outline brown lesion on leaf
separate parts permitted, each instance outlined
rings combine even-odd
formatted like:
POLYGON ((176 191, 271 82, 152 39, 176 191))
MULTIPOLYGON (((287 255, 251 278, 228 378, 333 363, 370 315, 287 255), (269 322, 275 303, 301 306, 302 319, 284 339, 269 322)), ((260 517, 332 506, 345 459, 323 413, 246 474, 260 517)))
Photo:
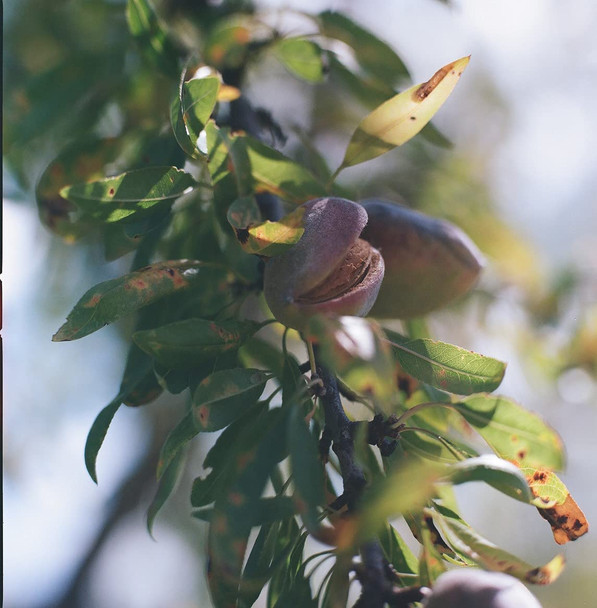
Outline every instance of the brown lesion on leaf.
POLYGON ((203 405, 198 408, 198 416, 199 420, 203 427, 206 427, 208 423, 209 417, 209 409, 204 405, 203 405))
POLYGON ((413 94, 414 101, 420 102, 427 98, 448 74, 453 71, 454 63, 451 63, 438 70, 429 80, 418 87, 413 94))
POLYGON ((243 245, 248 241, 249 237, 249 231, 246 227, 241 229, 235 229, 236 237, 239 242, 243 245))
POLYGON ((244 495, 238 492, 231 491, 228 496, 229 503, 237 507, 239 507, 243 505, 245 501, 245 499, 244 495))
POLYGON ((83 304, 83 307, 88 308, 93 308, 97 306, 101 300, 102 299, 102 295, 98 293, 95 293, 89 300, 83 304))
POLYGON ((542 517, 547 520, 551 527, 556 543, 561 545, 577 539, 588 532, 589 526, 583 512, 569 493, 564 503, 545 509, 538 509, 542 517))
POLYGON ((111 187, 108 192, 108 193, 110 196, 114 196, 115 192, 115 188, 111 187))

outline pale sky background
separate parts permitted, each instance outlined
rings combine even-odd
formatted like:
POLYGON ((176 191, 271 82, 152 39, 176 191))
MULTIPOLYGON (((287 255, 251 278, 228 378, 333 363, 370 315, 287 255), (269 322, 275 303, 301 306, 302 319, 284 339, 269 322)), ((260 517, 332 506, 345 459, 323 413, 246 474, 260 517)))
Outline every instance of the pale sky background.
MULTIPOLYGON (((574 0, 566 3, 549 0, 460 0, 452 10, 432 0, 370 0, 363 2, 288 2, 305 10, 334 6, 351 14, 394 46, 408 65, 416 83, 427 79, 439 66, 471 53, 471 63, 456 90, 437 118, 437 124, 458 146, 475 148, 490 158, 490 188, 501 210, 556 268, 574 259, 596 274, 594 238, 597 227, 597 112, 595 108, 597 96, 597 4, 592 0, 574 0), (508 122, 497 138, 483 133, 483 125, 466 123, 469 116, 479 117, 480 89, 489 75, 506 104, 508 122), (487 141, 499 141, 494 150, 485 149, 487 141)), ((125 353, 109 327, 75 343, 52 344, 49 339, 80 295, 89 287, 82 264, 39 225, 34 207, 4 202, 4 397, 5 409, 4 546, 4 577, 5 607, 34 607, 57 592, 93 534, 93 524, 144 437, 137 410, 123 409, 117 414, 99 458, 99 488, 89 480, 83 464, 83 442, 94 418, 116 393, 125 353), (63 257, 61 268, 78 278, 69 292, 55 293, 56 281, 44 264, 51 248, 63 257)), ((155 543, 147 536, 141 512, 129 521, 101 561, 93 589, 102 589, 102 605, 114 608, 155 608, 198 605, 199 569, 188 542, 196 542, 200 535, 184 540, 158 520, 155 543)), ((597 519, 596 493, 581 480, 594 479, 594 430, 597 426, 597 393, 594 383, 583 376, 584 390, 571 396, 568 402, 546 404, 545 416, 562 432, 568 448, 570 474, 563 476, 594 523, 597 519), (572 414, 582 428, 568 425, 572 414)), ((511 363, 503 391, 534 409, 542 405, 520 372, 511 363)), ((563 549, 572 569, 595 565, 597 544, 590 537, 563 549)), ((545 561, 557 551, 544 522, 529 524, 540 538, 524 557, 545 561)), ((573 580, 565 573, 557 584, 540 595, 547 608, 550 592, 564 599, 573 580)), ((509 359, 507 347, 497 339, 488 345, 505 357, 509 359)), ((509 508, 497 499, 489 517, 509 508)), ((503 321, 518 322, 507 307, 503 321)), ((106 277, 118 274, 117 266, 107 266, 106 277)), ((481 500, 472 489, 467 500, 481 500)))

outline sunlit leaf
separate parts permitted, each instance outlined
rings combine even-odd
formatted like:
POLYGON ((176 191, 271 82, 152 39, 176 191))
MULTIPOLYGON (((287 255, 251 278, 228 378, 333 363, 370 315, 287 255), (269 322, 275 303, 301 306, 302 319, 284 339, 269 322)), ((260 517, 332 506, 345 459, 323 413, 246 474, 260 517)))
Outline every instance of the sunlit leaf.
POLYGON ((337 540, 338 548, 345 549, 376 535, 382 530, 387 520, 407 512, 414 511, 422 507, 426 500, 432 495, 434 483, 440 475, 440 469, 429 461, 404 461, 402 466, 391 472, 385 477, 374 483, 365 492, 360 504, 359 512, 343 525, 337 540))
POLYGON ((238 240, 245 252, 258 255, 271 257, 282 253, 298 242, 304 232, 302 220, 305 211, 303 207, 299 207, 278 221, 260 221, 259 209, 253 197, 243 197, 233 202, 228 211, 228 220, 235 231, 238 240))
POLYGON ((157 263, 118 278, 103 282, 89 289, 82 297, 69 314, 66 321, 52 338, 53 341, 66 341, 81 338, 122 317, 132 313, 168 295, 191 287, 201 280, 203 268, 207 266, 200 262, 189 260, 177 260, 157 263))
POLYGON ((428 339, 422 339, 412 340, 390 330, 385 330, 396 358, 405 372, 421 381, 443 390, 458 394, 468 395, 476 392, 491 391, 497 388, 502 381, 506 368, 506 364, 499 361, 453 345, 428 339))
POLYGON ((483 481, 501 492, 522 502, 529 503, 533 497, 526 479, 520 469, 511 463, 492 455, 487 454, 464 460, 449 466, 447 478, 452 484, 459 484, 474 481, 483 481))
POLYGON ((76 184, 62 188, 59 195, 74 203, 88 216, 95 221, 116 222, 135 216, 140 216, 161 207, 171 205, 173 201, 196 185, 195 180, 187 173, 174 167, 148 167, 127 172, 117 176, 91 182, 76 184))
POLYGON ((159 18, 151 4, 146 0, 128 0, 126 14, 130 32, 139 44, 141 49, 150 61, 168 75, 176 74, 177 69, 177 54, 173 43, 164 25, 159 18))
POLYGON ((394 527, 387 522, 385 528, 379 534, 379 539, 386 558, 398 574, 418 574, 418 560, 406 543, 394 527))
POLYGON ((301 165, 293 161, 274 149, 250 137, 244 139, 249 160, 251 173, 257 185, 256 192, 265 191, 270 192, 285 200, 298 204, 326 195, 325 187, 306 169, 301 165))
POLYGON ((558 555, 545 565, 539 567, 535 567, 501 549, 480 535, 459 518, 451 516, 448 509, 442 509, 442 513, 433 512, 434 520, 446 535, 449 542, 459 551, 478 564, 489 570, 505 572, 527 583, 544 585, 551 583, 557 579, 564 567, 564 559, 562 555, 558 555))
POLYGON ((260 325, 256 322, 246 321, 224 321, 218 322, 196 318, 192 318, 172 323, 150 330, 138 331, 132 337, 139 346, 161 364, 170 368, 190 368, 205 362, 217 356, 237 349, 259 329, 260 325))
POLYGON ((311 318, 305 336, 319 345, 323 361, 338 373, 353 390, 360 394, 372 397, 381 408, 391 411, 391 405, 396 396, 396 385, 395 368, 387 341, 383 332, 376 322, 356 317, 342 317, 334 319, 321 316, 311 318))
POLYGON ((527 478, 532 494, 535 498, 534 504, 539 507, 539 514, 549 522, 556 542, 561 545, 577 539, 587 533, 589 526, 585 515, 571 495, 564 483, 551 471, 544 469, 535 469, 524 467, 520 470, 527 478))
POLYGON ((439 536, 435 528, 431 519, 427 517, 420 517, 418 520, 418 536, 422 546, 419 558, 419 584, 430 587, 446 570, 446 566, 439 549, 436 536, 439 536))
POLYGON ((275 44, 274 49, 275 55, 280 61, 290 72, 307 81, 316 83, 323 80, 323 68, 321 48, 313 41, 302 38, 284 38, 275 44))
POLYGON ((201 155, 197 145, 198 138, 205 127, 213 111, 218 98, 221 85, 219 75, 212 69, 206 66, 195 67, 191 65, 183 70, 178 87, 178 94, 173 100, 170 107, 170 119, 175 137, 182 149, 189 155, 198 159, 201 155))
POLYGON ((119 395, 98 414, 88 434, 85 446, 85 462, 88 473, 94 482, 97 483, 96 462, 98 454, 113 418, 122 403, 121 399, 119 395))
POLYGON ((158 514, 176 487, 182 475, 185 462, 185 453, 179 450, 161 476, 156 494, 150 504, 147 514, 147 529, 150 535, 152 535, 154 522, 158 514))
POLYGON ((193 413, 197 429, 201 431, 213 431, 223 428, 241 416, 251 406, 258 400, 265 387, 268 377, 264 372, 254 369, 237 368, 215 372, 203 380, 197 388, 193 396, 193 413))
POLYGON ((404 143, 413 137, 425 126, 446 100, 454 88, 469 61, 469 56, 442 67, 429 81, 412 87, 380 105, 362 120, 353 135, 346 151, 341 168, 352 166, 374 158, 404 143))
POLYGON ((319 14, 320 30, 324 36, 340 40, 351 47, 359 64, 369 73, 385 83, 394 83, 410 76, 404 64, 392 48, 373 34, 341 13, 332 11, 326 11, 319 14))
POLYGON ((557 433, 536 415, 526 410, 513 401, 504 397, 480 394, 468 397, 452 405, 485 440, 497 455, 520 466, 541 467, 558 470, 563 467, 564 459, 562 442, 557 433))

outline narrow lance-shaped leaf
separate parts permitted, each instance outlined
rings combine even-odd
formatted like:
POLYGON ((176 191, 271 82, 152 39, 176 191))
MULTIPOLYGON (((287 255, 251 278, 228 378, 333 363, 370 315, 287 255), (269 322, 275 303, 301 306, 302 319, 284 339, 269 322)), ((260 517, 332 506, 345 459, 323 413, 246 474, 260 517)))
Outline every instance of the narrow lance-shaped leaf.
POLYGON ((193 417, 191 411, 185 415, 167 437, 161 449, 158 461, 156 476, 159 480, 167 468, 185 445, 197 435, 198 431, 195 426, 193 417))
POLYGON ((502 381, 506 367, 505 363, 450 344, 427 339, 410 339, 390 330, 385 330, 396 358, 405 372, 423 382, 440 389, 457 394, 467 395, 478 392, 495 390, 502 381))
POLYGON ((527 583, 544 585, 555 581, 563 570, 564 564, 564 559, 562 555, 558 555, 545 565, 536 568, 515 556, 501 549, 480 535, 459 518, 451 516, 449 509, 442 509, 441 515, 435 511, 430 512, 435 522, 445 535, 448 541, 459 551, 478 564, 489 570, 505 572, 527 583))
POLYGON ((197 184, 191 175, 175 167, 149 167, 126 172, 117 176, 91 182, 76 184, 62 188, 59 195, 76 204, 90 219, 106 222, 117 222, 135 216, 140 217, 156 209, 170 204, 197 184))
POLYGON ((69 314, 66 321, 52 338, 53 341, 66 341, 81 338, 122 317, 132 313, 168 295, 195 286, 202 278, 202 269, 209 265, 198 261, 188 260, 176 260, 157 263, 118 278, 99 283, 85 293, 69 314))
POLYGON ((236 454, 236 471, 234 481, 216 500, 209 530, 208 551, 211 562, 209 584, 214 604, 218 606, 236 606, 240 579, 248 539, 251 528, 259 518, 259 502, 266 482, 273 468, 285 455, 285 422, 283 412, 279 409, 267 411, 261 416, 252 420, 246 425, 240 438, 236 454))
POLYGON ((84 451, 86 468, 93 481, 97 483, 96 463, 98 454, 113 418, 120 406, 122 402, 119 395, 98 414, 88 434, 84 451))
POLYGON ((543 468, 537 469, 523 467, 520 472, 526 476, 532 495, 536 498, 533 502, 539 509, 539 513, 551 526, 555 541, 561 545, 579 538, 588 532, 589 526, 585 515, 571 495, 564 483, 552 472, 543 468))
POLYGON ((173 43, 164 25, 159 18, 151 4, 146 0, 128 0, 126 12, 127 20, 130 32, 140 45, 142 51, 150 61, 162 70, 165 74, 171 75, 177 71, 177 54, 173 43))
POLYGON ((388 100, 379 106, 363 119, 355 131, 347 148, 344 159, 339 169, 352 166, 374 158, 406 142, 416 135, 431 119, 452 92, 469 60, 468 56, 447 65, 436 72, 429 81, 416 85, 388 100))
POLYGON ((261 221, 257 204, 253 197, 243 197, 236 200, 230 207, 227 214, 228 220, 235 231, 237 238, 243 249, 247 253, 270 257, 281 254, 299 241, 304 231, 302 220, 305 211, 303 207, 299 207, 278 221, 261 221))
POLYGON ((409 76, 408 70, 400 58, 390 46, 372 33, 353 21, 347 16, 335 11, 324 11, 318 17, 321 33, 325 36, 340 40, 351 47, 359 64, 370 74, 374 76, 382 83, 394 83, 409 76))
POLYGON ((294 500, 298 510, 308 530, 315 530, 318 526, 318 509, 325 503, 323 466, 318 456, 317 446, 304 419, 304 415, 299 402, 295 402, 290 405, 292 409, 288 417, 288 444, 290 457, 292 477, 295 491, 294 500))
POLYGON ((213 431, 223 428, 240 417, 258 400, 265 387, 268 377, 264 372, 254 369, 237 368, 215 372, 203 380, 198 386, 193 396, 193 412, 197 430, 207 432, 213 431))
POLYGON ((489 454, 464 460, 449 466, 447 478, 452 484, 459 484, 474 481, 483 481, 503 493, 528 504, 533 498, 530 488, 521 470, 512 463, 489 454))
POLYGON ((158 514, 176 487, 181 477, 184 468, 185 460, 185 452, 179 451, 164 472, 160 480, 157 491, 148 509, 147 516, 147 528, 150 535, 152 535, 154 522, 158 514))
POLYGON ((323 81, 323 73, 322 52, 320 47, 312 41, 301 38, 284 38, 274 45, 274 51, 276 56, 280 61, 290 72, 307 81, 315 83, 323 81))
POLYGON ((196 318, 191 318, 165 325, 155 329, 139 331, 134 334, 133 338, 140 348, 150 355, 161 364, 171 369, 194 367, 209 360, 218 355, 236 350, 260 328, 260 324, 250 321, 238 321, 232 320, 219 322, 196 318))
POLYGON ((536 415, 526 410, 513 401, 504 397, 480 394, 468 397, 452 405, 464 418, 485 440, 497 455, 520 466, 543 467, 558 470, 563 467, 564 459, 562 442, 557 433, 536 415))

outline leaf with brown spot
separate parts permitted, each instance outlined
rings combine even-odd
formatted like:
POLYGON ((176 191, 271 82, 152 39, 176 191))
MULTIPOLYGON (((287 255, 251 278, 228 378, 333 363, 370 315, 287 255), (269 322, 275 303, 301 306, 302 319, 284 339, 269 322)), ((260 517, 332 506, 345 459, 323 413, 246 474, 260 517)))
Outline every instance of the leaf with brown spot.
POLYGON ((62 197, 75 204, 86 216, 95 221, 110 223, 132 218, 139 219, 171 205, 175 200, 198 184, 191 175, 175 167, 169 166, 161 167, 149 167, 128 171, 117 176, 70 185, 62 188, 59 193, 62 197))
POLYGON ((118 278, 103 282, 89 289, 81 298, 69 314, 66 321, 52 338, 53 341, 67 341, 81 338, 92 333, 114 321, 175 292, 191 288, 201 282, 204 270, 211 265, 202 262, 191 260, 178 260, 157 263, 118 278))
POLYGON ((269 378, 267 374, 257 369, 238 368, 215 372, 203 380, 198 386, 193 395, 193 414, 197 430, 204 432, 209 432, 221 429, 237 419, 252 406, 256 403, 264 389, 269 378))
POLYGON ((536 499, 534 503, 537 507, 541 516, 550 524, 556 543, 561 545, 579 538, 588 532, 589 524, 583 512, 573 498, 564 483, 552 472, 546 469, 534 469, 524 466, 521 470, 526 477, 532 493, 536 499))
POLYGON ((390 330, 385 330, 396 359, 407 373, 421 381, 448 392, 467 395, 483 391, 493 391, 500 385, 505 372, 506 364, 495 359, 450 344, 429 339, 410 339, 390 330))
POLYGON ((469 62, 469 57, 465 57, 443 67, 427 82, 414 86, 384 102, 364 118, 358 126, 351 139, 338 172, 343 168, 352 166, 374 158, 406 142, 416 135, 431 119, 450 95, 469 62))
POLYGON ((556 470, 562 469, 564 462, 563 445, 559 435, 538 416, 526 410, 515 402, 505 397, 483 394, 472 395, 452 405, 461 414, 468 424, 481 435, 498 456, 520 466, 545 467, 556 470))
POLYGON ((558 555, 545 565, 537 567, 532 566, 519 558, 503 550, 484 538, 449 509, 441 508, 441 513, 435 510, 427 510, 448 542, 458 551, 474 562, 489 570, 504 572, 513 576, 527 583, 544 585, 554 582, 562 572, 564 565, 564 559, 562 555, 558 555))
POLYGON ((258 205, 253 197, 241 197, 230 206, 227 216, 229 222, 234 229, 240 244, 246 253, 270 257, 281 254, 299 241, 304 232, 303 217, 305 210, 302 206, 297 208, 278 221, 261 221, 258 205))
POLYGON ((154 329, 139 331, 133 335, 133 339, 140 348, 151 356, 162 365, 172 369, 182 369, 194 367, 210 360, 217 356, 236 351, 243 344, 262 326, 258 323, 250 321, 240 321, 232 320, 219 322, 196 318, 191 318, 161 326, 154 329))

